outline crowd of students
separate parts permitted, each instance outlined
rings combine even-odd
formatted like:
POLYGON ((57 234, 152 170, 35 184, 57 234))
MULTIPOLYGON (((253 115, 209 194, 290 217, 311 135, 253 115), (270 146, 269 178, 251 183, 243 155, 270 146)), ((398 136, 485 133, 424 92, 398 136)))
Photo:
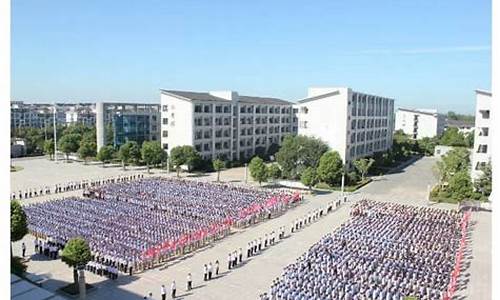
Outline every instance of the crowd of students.
POLYGON ((454 265, 454 257, 460 237, 461 214, 457 212, 430 208, 419 208, 397 204, 363 200, 354 205, 351 212, 352 219, 330 234, 325 236, 292 264, 286 267, 281 277, 274 280, 268 293, 262 294, 261 299, 299 300, 305 299, 345 300, 364 299, 387 300, 400 300, 407 296, 413 296, 419 299, 443 299, 454 265))
POLYGON ((213 237, 227 234, 231 226, 242 218, 247 218, 252 214, 266 214, 276 209, 281 209, 289 203, 295 201, 297 197, 290 194, 224 184, 217 184, 161 178, 148 178, 128 182, 120 181, 88 190, 90 198, 69 197, 25 206, 30 232, 41 238, 58 239, 63 246, 71 237, 81 236, 86 238, 94 256, 105 257, 110 262, 109 266, 127 266, 137 270, 158 262, 164 258, 177 254, 187 246, 192 246, 213 237))

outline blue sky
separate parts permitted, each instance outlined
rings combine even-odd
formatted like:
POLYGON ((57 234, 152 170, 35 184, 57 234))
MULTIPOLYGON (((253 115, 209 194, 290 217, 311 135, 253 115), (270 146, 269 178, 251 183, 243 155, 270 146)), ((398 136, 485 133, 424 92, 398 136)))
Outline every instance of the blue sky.
POLYGON ((491 2, 486 0, 352 1, 259 1, 97 1, 91 0, 67 1, 12 0, 12 99, 30 101, 95 101, 100 100, 159 101, 159 88, 201 91, 214 90, 236 90, 241 94, 278 97, 294 101, 305 97, 309 86, 349 86, 356 90, 394 97, 397 107, 420 108, 436 108, 444 112, 450 110, 465 113, 474 111, 474 89, 491 89, 491 2))

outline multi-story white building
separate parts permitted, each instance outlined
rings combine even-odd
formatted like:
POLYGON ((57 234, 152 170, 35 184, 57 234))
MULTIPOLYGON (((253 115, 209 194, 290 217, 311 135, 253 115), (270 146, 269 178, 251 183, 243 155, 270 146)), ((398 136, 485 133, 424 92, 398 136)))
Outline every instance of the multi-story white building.
POLYGON ((476 100, 475 121, 474 144, 472 159, 471 177, 475 179, 479 178, 482 173, 481 168, 490 162, 492 154, 491 144, 491 134, 490 129, 492 124, 490 115, 492 104, 492 93, 487 91, 480 90, 476 90, 476 100))
POLYGON ((392 145, 394 108, 394 99, 357 92, 347 87, 338 88, 308 88, 308 98, 297 101, 299 126, 298 134, 320 138, 333 150, 338 151, 345 164, 351 167, 350 162, 358 158, 367 156, 390 149, 392 145))
POLYGON ((296 120, 291 102, 275 98, 263 97, 244 96, 232 91, 192 92, 187 91, 161 90, 161 141, 164 149, 168 151, 177 146, 189 145, 194 147, 204 159, 222 158, 228 160, 242 160, 250 158, 257 153, 266 153, 272 146, 277 147, 287 134, 297 134, 296 120))
POLYGON ((420 139, 426 137, 430 138, 441 135, 445 129, 446 121, 445 116, 440 114, 434 109, 411 109, 399 108, 396 113, 395 122, 395 130, 402 130, 405 134, 409 135, 414 139, 420 139))

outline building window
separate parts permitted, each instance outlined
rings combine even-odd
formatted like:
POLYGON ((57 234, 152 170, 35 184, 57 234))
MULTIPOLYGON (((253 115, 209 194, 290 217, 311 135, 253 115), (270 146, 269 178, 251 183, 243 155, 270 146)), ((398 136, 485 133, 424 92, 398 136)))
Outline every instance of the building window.
POLYGON ((168 143, 164 143, 163 146, 163 148, 164 150, 168 150, 168 143))
POLYGON ((487 145, 479 145, 477 153, 487 153, 487 145))
POLYGON ((195 105, 195 113, 201 113, 202 111, 202 105, 195 105))
POLYGON ((168 118, 163 118, 162 123, 164 125, 168 125, 168 118))
POLYGON ((489 128, 485 127, 481 128, 479 132, 479 136, 488 136, 489 134, 489 128))
POLYGON ((162 136, 164 137, 168 137, 168 132, 169 131, 165 130, 162 132, 162 136))
POLYGON ((163 105, 162 107, 162 111, 165 112, 169 111, 168 110, 168 106, 167 105, 163 105))

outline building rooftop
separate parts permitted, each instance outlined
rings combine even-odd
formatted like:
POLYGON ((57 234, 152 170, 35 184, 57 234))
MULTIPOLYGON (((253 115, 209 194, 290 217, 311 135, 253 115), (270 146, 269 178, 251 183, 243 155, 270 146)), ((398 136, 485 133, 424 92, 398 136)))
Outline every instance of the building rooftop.
POLYGON ((446 122, 447 126, 450 127, 466 128, 470 128, 474 127, 474 123, 468 122, 461 120, 457 120, 447 119, 446 122))
POLYGON ((337 89, 337 91, 335 91, 323 94, 322 95, 318 95, 313 97, 307 98, 300 100, 296 101, 299 103, 303 103, 320 99, 325 98, 331 96, 338 95, 340 93, 337 89))
MULTIPOLYGON (((220 102, 221 101, 230 101, 230 100, 215 96, 207 92, 177 91, 179 90, 165 90, 161 89, 161 92, 166 94, 186 100, 214 101, 220 102)), ((263 104, 294 104, 288 101, 276 98, 266 97, 262 97, 250 96, 238 95, 238 102, 244 103, 263 104)))
POLYGON ((435 110, 427 109, 414 109, 398 108, 398 111, 403 111, 415 113, 420 114, 435 116, 438 115, 437 111, 436 109, 434 113, 433 111, 435 110))
POLYGON ((490 91, 483 90, 479 89, 476 89, 475 92, 479 94, 487 95, 488 96, 492 96, 492 92, 490 91))
POLYGON ((292 104, 294 103, 288 101, 276 98, 266 97, 245 96, 239 96, 239 102, 249 103, 262 104, 292 104))

